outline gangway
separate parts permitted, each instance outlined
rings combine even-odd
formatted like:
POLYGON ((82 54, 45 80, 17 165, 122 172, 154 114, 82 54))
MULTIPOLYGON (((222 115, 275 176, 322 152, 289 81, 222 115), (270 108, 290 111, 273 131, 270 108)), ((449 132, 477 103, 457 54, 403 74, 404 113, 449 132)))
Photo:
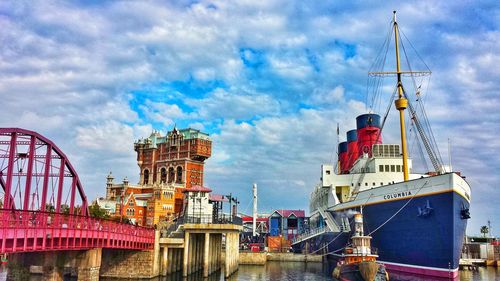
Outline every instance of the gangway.
POLYGON ((317 209, 320 214, 323 218, 326 223, 327 226, 331 232, 340 232, 341 230, 341 228, 336 222, 330 213, 326 212, 323 208, 318 206, 317 209))
POLYGON ((312 229, 311 229, 301 234, 296 236, 291 242, 291 245, 293 245, 309 239, 322 234, 326 233, 328 229, 328 227, 322 226, 324 227, 320 227, 312 229))

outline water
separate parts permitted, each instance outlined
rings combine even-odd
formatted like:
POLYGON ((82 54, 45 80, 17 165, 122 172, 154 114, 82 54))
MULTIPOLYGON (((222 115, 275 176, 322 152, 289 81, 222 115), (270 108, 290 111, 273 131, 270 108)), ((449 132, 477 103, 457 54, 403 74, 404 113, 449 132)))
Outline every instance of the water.
MULTIPOLYGON (((240 265, 238 271, 233 274, 230 278, 225 279, 221 272, 214 273, 207 279, 203 279, 200 272, 190 276, 186 279, 183 279, 181 273, 161 278, 149 279, 152 281, 193 281, 197 280, 216 281, 222 281, 227 280, 234 281, 238 280, 245 281, 303 281, 311 280, 318 281, 333 280, 329 269, 321 263, 284 262, 268 262, 262 266, 240 265)), ((478 271, 460 271, 460 278, 454 281, 478 281, 483 280, 500 281, 500 268, 488 267, 480 267, 478 271)), ((438 281, 451 280, 449 279, 431 279, 419 276, 403 274, 394 272, 390 273, 390 280, 403 281, 427 281, 431 280, 438 281)), ((107 279, 101 278, 102 281, 116 281, 120 279, 107 279)))

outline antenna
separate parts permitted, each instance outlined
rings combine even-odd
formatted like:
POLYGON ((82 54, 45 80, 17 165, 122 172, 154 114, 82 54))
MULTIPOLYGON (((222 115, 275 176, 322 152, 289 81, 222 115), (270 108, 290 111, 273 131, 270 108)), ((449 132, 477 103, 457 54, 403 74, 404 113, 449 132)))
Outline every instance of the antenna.
POLYGON ((258 201, 257 194, 257 185, 255 182, 253 185, 253 219, 252 232, 253 237, 257 236, 256 227, 257 211, 257 199, 258 201))

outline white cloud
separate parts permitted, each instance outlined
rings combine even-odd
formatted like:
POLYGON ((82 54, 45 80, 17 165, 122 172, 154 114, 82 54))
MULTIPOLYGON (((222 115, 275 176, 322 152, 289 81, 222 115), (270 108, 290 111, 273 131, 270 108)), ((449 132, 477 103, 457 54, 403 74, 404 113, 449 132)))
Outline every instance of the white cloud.
MULTIPOLYGON (((311 3, 300 1, 200 1, 195 3, 159 2, 114 2, 80 5, 76 2, 54 1, 34 2, 13 1, 0 3, 0 42, 0 97, 2 101, 0 125, 26 127, 40 132, 52 139, 67 153, 86 184, 89 197, 103 192, 105 174, 111 169, 118 178, 128 176, 133 182, 137 177, 137 168, 131 144, 136 138, 148 136, 152 129, 148 122, 154 120, 167 126, 177 121, 211 132, 214 140, 214 157, 207 162, 206 180, 226 191, 240 192, 244 200, 252 181, 261 181, 264 185, 261 191, 270 197, 281 198, 284 190, 294 190, 280 204, 305 208, 310 187, 317 180, 319 165, 330 160, 335 144, 335 126, 340 123, 342 132, 354 127, 355 115, 365 112, 364 98, 367 72, 387 31, 392 9, 398 9, 400 26, 435 73, 430 88, 432 94, 427 101, 429 115, 440 144, 449 136, 453 140, 456 165, 480 191, 473 194, 473 204, 493 205, 499 180, 494 170, 500 163, 493 155, 500 149, 493 132, 499 130, 499 47, 498 8, 494 4, 440 1, 422 1, 418 3, 311 3), (162 92, 161 85, 181 81, 183 86, 162 92), (145 99, 137 101, 131 96, 134 91, 140 91, 145 99)), ((493 209, 480 215, 493 216, 493 209)), ((477 228, 478 220, 473 219, 471 226, 477 228)), ((386 139, 398 140, 390 133, 386 139)), ((388 130, 398 125, 390 123, 388 130)))
POLYGON ((230 89, 229 91, 219 88, 209 93, 202 99, 187 99, 185 103, 197 109, 199 117, 210 120, 211 119, 221 118, 236 119, 246 119, 261 115, 274 115, 278 114, 280 109, 277 101, 270 96, 264 94, 252 93, 230 89))
POLYGON ((154 120, 155 122, 159 122, 163 123, 163 125, 167 127, 174 124, 175 120, 186 119, 189 115, 183 112, 179 106, 175 104, 170 104, 159 102, 153 102, 149 100, 145 100, 144 105, 140 105, 139 107, 142 111, 148 120, 154 120))

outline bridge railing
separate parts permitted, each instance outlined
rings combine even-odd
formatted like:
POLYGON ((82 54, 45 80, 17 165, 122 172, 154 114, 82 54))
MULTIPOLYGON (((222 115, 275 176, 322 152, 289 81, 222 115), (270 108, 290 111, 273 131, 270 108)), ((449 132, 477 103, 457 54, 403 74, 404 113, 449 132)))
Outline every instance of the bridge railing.
POLYGON ((240 217, 227 215, 225 214, 219 214, 218 216, 208 215, 202 215, 184 216, 180 217, 180 223, 201 224, 233 224, 242 225, 242 220, 240 217))
POLYGON ((0 209, 0 223, 1 253, 21 251, 60 249, 64 248, 71 249, 101 247, 105 248, 142 249, 152 248, 154 241, 154 229, 148 228, 107 220, 77 215, 73 215, 58 213, 35 211, 29 211, 6 209, 0 209))

